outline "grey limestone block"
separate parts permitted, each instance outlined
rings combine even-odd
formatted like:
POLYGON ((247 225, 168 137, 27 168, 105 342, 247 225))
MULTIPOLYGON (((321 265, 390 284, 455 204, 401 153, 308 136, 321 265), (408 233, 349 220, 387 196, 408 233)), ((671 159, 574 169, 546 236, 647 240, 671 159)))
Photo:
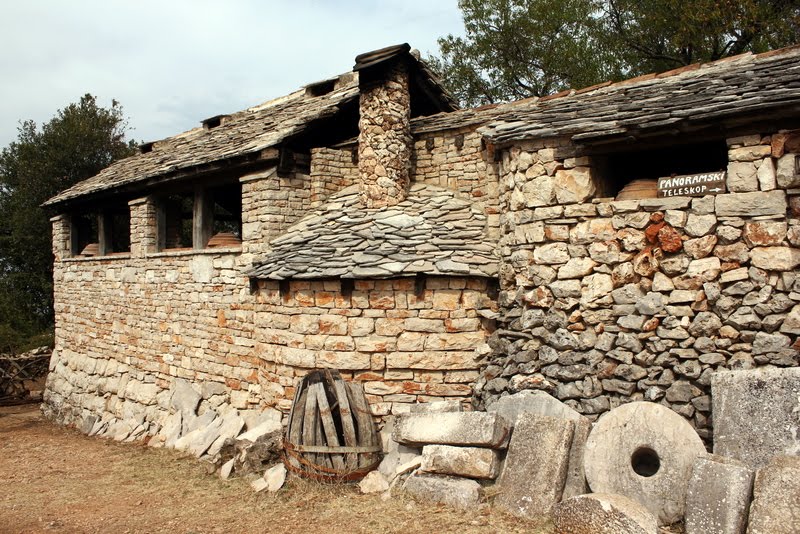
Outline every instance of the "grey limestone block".
POLYGON ((551 508, 561 500, 567 476, 570 451, 574 430, 574 423, 568 420, 545 416, 533 413, 521 413, 517 420, 501 475, 497 484, 499 493, 494 503, 515 515, 533 518, 545 518, 550 512, 551 508))
POLYGON ((500 463, 498 451, 491 449, 475 447, 458 447, 446 445, 426 445, 422 451, 422 458, 421 471, 440 474, 460 476, 477 479, 493 479, 497 477, 500 463))
POLYGON ((800 534, 800 457, 792 456, 779 456, 772 459, 767 466, 757 470, 755 480, 747 534, 800 534))
POLYGON ((589 494, 566 499, 554 507, 552 514, 554 524, 559 534, 657 534, 658 528, 656 518, 643 506, 637 502, 624 496, 611 494, 589 494))
POLYGON ((752 469, 737 460, 716 455, 707 455, 696 458, 687 490, 685 527, 687 534, 743 534, 746 526, 754 473, 752 469))
POLYGON ((764 467, 774 455, 800 455, 800 368, 761 369, 717 372, 712 377, 712 411, 714 419, 714 453, 737 459, 754 468, 764 467))
POLYGON ((461 402, 457 400, 446 400, 442 401, 427 403, 419 403, 411 405, 410 413, 438 413, 459 412, 463 411, 461 402))
POLYGON ((514 424, 520 414, 528 412, 573 421, 575 426, 570 453, 568 472, 563 493, 563 499, 589 492, 585 477, 583 462, 584 449, 591 427, 591 422, 578 412, 554 397, 542 391, 525 390, 518 393, 502 397, 488 406, 487 411, 498 413, 514 424))
POLYGON ((579 413, 554 397, 542 391, 525 390, 518 393, 502 397, 487 407, 488 412, 495 412, 502 416, 514 425, 520 413, 530 412, 563 419, 580 420, 583 416, 579 413))
POLYGON ((496 413, 476 412, 450 412, 446 413, 412 413, 399 415, 395 420, 392 438, 398 443, 412 446, 416 445, 437 444, 486 447, 493 448, 504 448, 508 442, 510 431, 510 426, 506 419, 496 413))
POLYGON ((428 502, 442 503, 455 508, 467 509, 476 507, 480 502, 482 495, 482 488, 477 481, 456 477, 421 474, 415 474, 407 478, 403 486, 404 491, 416 498, 428 502))

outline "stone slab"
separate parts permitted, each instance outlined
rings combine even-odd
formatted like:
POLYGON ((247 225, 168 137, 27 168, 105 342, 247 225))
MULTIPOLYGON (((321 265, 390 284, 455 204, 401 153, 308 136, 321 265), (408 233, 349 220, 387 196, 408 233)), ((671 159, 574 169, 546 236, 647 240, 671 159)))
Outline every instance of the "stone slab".
POLYGON ((253 490, 258 493, 267 489, 270 484, 262 477, 252 480, 250 484, 253 490))
POLYGON ((508 442, 510 431, 510 426, 504 418, 495 413, 477 412, 451 412, 449 413, 417 414, 401 414, 396 417, 392 437, 397 443, 413 446, 417 445, 438 444, 464 446, 474 446, 494 448, 504 448, 508 442))
POLYGON ((593 492, 617 494, 636 500, 657 516, 660 524, 667 525, 681 520, 684 515, 686 490, 692 467, 696 458, 706 453, 702 440, 684 418, 664 406, 649 402, 633 402, 614 409, 601 416, 593 428, 586 445, 584 463, 587 480, 593 492))
POLYGON ((233 471, 234 465, 235 460, 232 458, 226 462, 221 466, 219 474, 220 479, 225 480, 229 479, 233 471))
POLYGON ((497 477, 500 463, 498 451, 492 449, 473 447, 458 447, 446 445, 426 445, 422 450, 422 458, 421 471, 439 474, 460 476, 477 479, 493 479, 497 477))
POLYGON ((182 413, 185 419, 189 413, 194 415, 202 398, 201 394, 193 389, 191 385, 187 380, 176 378, 174 384, 174 388, 170 402, 170 407, 182 413))
POLYGON ((270 492, 275 492, 282 488, 286 480, 287 472, 285 465, 283 463, 279 463, 267 470, 263 477, 267 484, 267 490, 270 492))
POLYGON ((712 411, 714 418, 714 454, 735 458, 754 468, 764 467, 775 455, 800 455, 800 368, 783 368, 716 372, 712 377, 712 411))
POLYGON ((589 493, 589 488, 585 474, 584 461, 585 447, 592 428, 591 422, 583 416, 581 419, 573 421, 574 427, 573 439, 570 447, 568 468, 562 498, 565 499, 584 494, 589 493))
POLYGON ((281 421, 267 420, 260 423, 260 424, 241 434, 236 438, 239 440, 247 440, 253 442, 255 442, 263 436, 277 432, 282 432, 282 426, 280 422, 281 421))
POLYGON ((501 397, 487 407, 487 411, 498 413, 507 419, 513 425, 520 413, 531 413, 574 421, 575 429, 570 454, 570 461, 563 495, 563 499, 587 493, 589 490, 586 482, 583 463, 584 448, 591 428, 591 423, 586 417, 559 400, 543 391, 536 391, 527 390, 514 394, 501 397))
POLYGON ((800 457, 779 456, 773 459, 766 467, 759 469, 756 473, 747 534, 800 534, 800 457))
POLYGON ((79 431, 84 434, 90 434, 95 425, 99 421, 99 417, 95 415, 89 415, 84 417, 78 427, 79 431))
POLYGON ((513 425, 516 421, 519 414, 526 412, 536 413, 542 415, 564 419, 575 420, 586 419, 581 414, 554 397, 542 391, 525 390, 515 394, 501 397, 487 407, 487 411, 500 414, 513 425))
POLYGON ((226 439, 236 437, 244 426, 246 422, 241 418, 236 410, 231 410, 225 414, 222 418, 221 424, 216 438, 208 448, 207 453, 212 456, 216 455, 222 447, 226 439))
POLYGON ((746 526, 754 474, 752 469, 737 460, 716 455, 706 455, 698 458, 694 463, 687 491, 685 528, 687 534, 743 534, 746 526))
POLYGON ((656 518, 643 506, 637 502, 621 495, 605 494, 588 494, 567 499, 554 507, 552 515, 556 531, 561 534, 657 534, 658 530, 656 518))
POLYGON ((178 439, 180 438, 183 426, 183 419, 182 412, 178 411, 169 415, 165 421, 161 431, 164 437, 164 446, 170 448, 174 448, 178 439))
POLYGON ((461 412, 463 411, 461 402, 457 400, 448 400, 444 401, 440 401, 427 403, 420 403, 411 405, 410 412, 413 413, 438 413, 461 412))
POLYGON ((408 477, 403 486, 404 491, 416 498, 428 502, 441 503, 458 509, 468 509, 476 507, 480 502, 482 494, 482 488, 476 481, 462 478, 445 476, 416 474, 408 477))
POLYGON ((380 432, 384 454, 383 458, 378 468, 381 474, 391 482, 397 476, 396 472, 399 467, 404 465, 421 456, 421 448, 402 445, 396 442, 392 437, 395 421, 395 416, 390 416, 385 419, 384 425, 380 432))
POLYGON ((494 503, 515 515, 539 519, 550 513, 551 508, 561 500, 568 470, 570 448, 575 427, 572 421, 530 413, 521 413, 517 420, 501 475, 497 482, 498 495, 494 503))

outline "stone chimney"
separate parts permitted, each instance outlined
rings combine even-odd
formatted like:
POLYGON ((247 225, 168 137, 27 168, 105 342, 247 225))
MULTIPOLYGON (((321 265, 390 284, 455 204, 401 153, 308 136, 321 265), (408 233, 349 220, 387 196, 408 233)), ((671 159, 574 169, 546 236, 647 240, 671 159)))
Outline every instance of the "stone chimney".
POLYGON ((406 197, 409 185, 412 138, 410 129, 409 54, 410 47, 406 44, 360 55, 356 59, 356 69, 359 73, 360 107, 358 150, 358 162, 362 202, 369 208, 377 208, 395 205, 406 197))

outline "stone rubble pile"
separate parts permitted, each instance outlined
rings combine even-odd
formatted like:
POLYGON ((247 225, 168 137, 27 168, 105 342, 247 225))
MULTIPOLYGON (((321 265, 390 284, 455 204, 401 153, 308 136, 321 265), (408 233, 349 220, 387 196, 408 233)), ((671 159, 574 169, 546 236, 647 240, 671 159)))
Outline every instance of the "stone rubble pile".
POLYGON ((734 440, 722 437, 713 454, 707 453, 700 437, 687 421, 661 404, 643 401, 623 404, 601 416, 595 425, 571 408, 543 391, 526 391, 496 399, 486 412, 462 412, 460 403, 436 403, 416 406, 414 412, 397 416, 384 428, 386 456, 379 469, 362 482, 362 492, 383 492, 387 499, 396 487, 419 499, 465 509, 478 507, 492 495, 493 505, 534 520, 552 519, 559 533, 657 534, 659 527, 685 522, 686 534, 796 533, 800 520, 800 425, 800 369, 768 368, 748 371, 723 372, 713 378, 715 417, 719 429, 729 429, 734 440))
POLYGON ((171 388, 163 390, 156 396, 156 403, 153 413, 143 411, 127 413, 118 419, 112 412, 105 412, 102 417, 92 414, 76 419, 76 427, 85 434, 109 438, 124 442, 143 441, 152 447, 164 447, 179 450, 212 464, 222 478, 226 479, 233 475, 246 476, 263 472, 266 467, 280 460, 283 434, 282 415, 278 410, 268 408, 264 410, 238 410, 220 398, 224 385, 206 382, 194 384, 182 379, 176 379, 171 388))
MULTIPOLYGON (((714 533, 793 533, 800 522, 800 412, 800 368, 769 368, 719 373, 713 377, 714 415, 720 434, 713 454, 708 454, 698 434, 686 420, 660 404, 643 401, 626 403, 606 413, 595 423, 543 391, 525 391, 496 399, 486 412, 466 411, 457 400, 414 405, 411 411, 388 419, 382 431, 385 459, 359 484, 363 493, 381 493, 388 499, 396 489, 425 500, 468 510, 482 505, 492 495, 494 505, 535 521, 550 517, 562 533, 613 532, 620 534, 655 534, 658 526, 685 522, 687 534, 714 533)), ((283 435, 280 413, 275 410, 254 411, 238 410, 223 402, 211 408, 200 386, 178 379, 168 391, 163 418, 153 423, 88 416, 78 426, 83 432, 124 441, 145 440, 152 447, 172 447, 212 463, 224 480, 233 475, 247 477, 255 491, 276 491, 284 485, 287 473, 279 458, 283 435)))

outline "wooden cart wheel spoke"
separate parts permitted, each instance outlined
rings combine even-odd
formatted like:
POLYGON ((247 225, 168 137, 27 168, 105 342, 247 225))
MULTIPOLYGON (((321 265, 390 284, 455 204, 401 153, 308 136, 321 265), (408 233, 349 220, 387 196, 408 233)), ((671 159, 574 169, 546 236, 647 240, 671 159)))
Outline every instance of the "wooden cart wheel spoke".
POLYGON ((377 466, 381 458, 381 449, 367 399, 362 387, 358 384, 344 381, 338 370, 312 371, 303 378, 296 390, 286 432, 284 462, 291 471, 312 479, 328 481, 358 481, 377 466))

